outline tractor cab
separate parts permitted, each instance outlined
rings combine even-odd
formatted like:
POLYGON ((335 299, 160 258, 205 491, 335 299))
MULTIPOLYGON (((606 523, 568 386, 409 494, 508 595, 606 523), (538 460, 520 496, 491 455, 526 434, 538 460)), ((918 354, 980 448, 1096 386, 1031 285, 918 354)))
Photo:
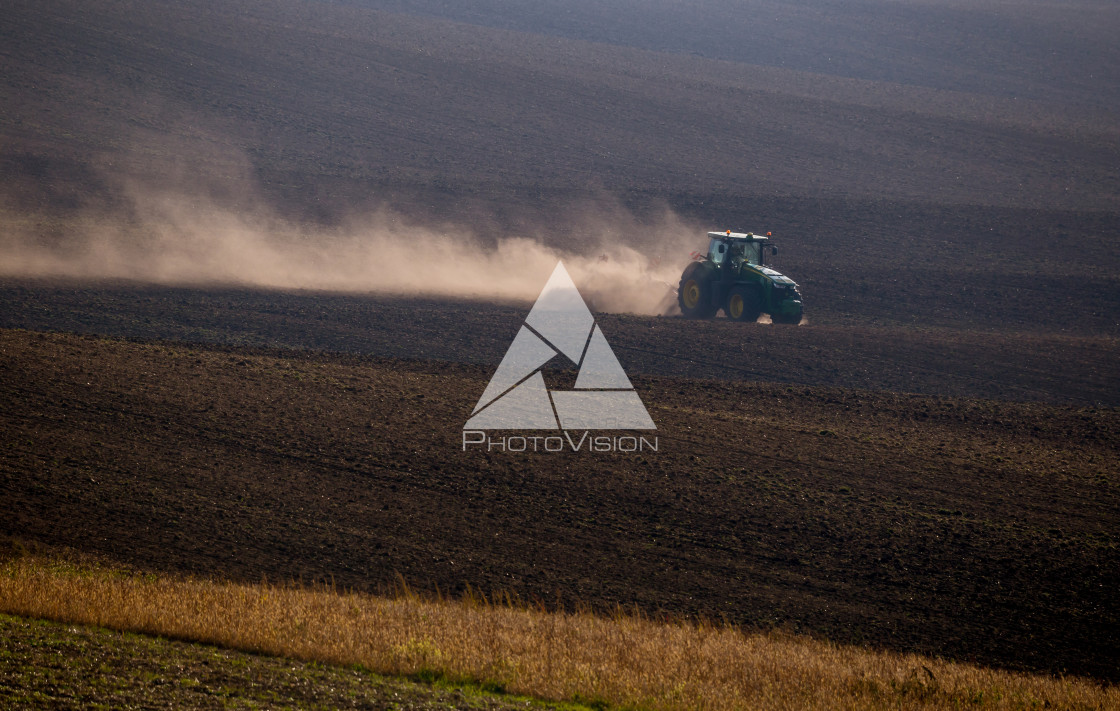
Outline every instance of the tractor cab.
POLYGON ((749 264, 760 266, 764 265, 765 253, 768 248, 771 254, 777 254, 776 247, 769 245, 769 235, 765 236, 756 235, 752 233, 736 233, 728 232, 708 232, 710 240, 708 258, 715 266, 722 266, 725 259, 729 257, 733 266, 745 262, 749 264))

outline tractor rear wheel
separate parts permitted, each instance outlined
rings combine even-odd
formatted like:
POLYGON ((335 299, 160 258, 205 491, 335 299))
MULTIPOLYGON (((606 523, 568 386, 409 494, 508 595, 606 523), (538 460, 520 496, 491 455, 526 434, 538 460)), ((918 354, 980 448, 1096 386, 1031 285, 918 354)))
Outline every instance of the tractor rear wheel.
POLYGON ((712 304, 712 281, 708 272, 700 266, 699 262, 694 262, 685 269, 678 287, 678 301, 682 314, 688 318, 710 318, 715 315, 717 309, 712 304))
POLYGON ((735 287, 730 292, 727 303, 724 308, 726 315, 733 320, 747 322, 756 322, 761 314, 761 304, 757 291, 751 288, 735 287))

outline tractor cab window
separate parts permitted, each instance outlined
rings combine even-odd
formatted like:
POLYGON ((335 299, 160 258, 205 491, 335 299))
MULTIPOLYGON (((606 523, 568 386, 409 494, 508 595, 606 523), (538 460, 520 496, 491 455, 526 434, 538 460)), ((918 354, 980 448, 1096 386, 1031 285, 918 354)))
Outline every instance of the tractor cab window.
POLYGON ((727 253, 727 243, 723 240, 717 238, 713 238, 710 243, 709 252, 709 257, 711 262, 716 265, 721 265, 727 253))
POLYGON ((751 241, 752 242, 745 242, 741 244, 741 251, 744 261, 756 265, 760 264, 760 250, 761 246, 760 243, 751 241))

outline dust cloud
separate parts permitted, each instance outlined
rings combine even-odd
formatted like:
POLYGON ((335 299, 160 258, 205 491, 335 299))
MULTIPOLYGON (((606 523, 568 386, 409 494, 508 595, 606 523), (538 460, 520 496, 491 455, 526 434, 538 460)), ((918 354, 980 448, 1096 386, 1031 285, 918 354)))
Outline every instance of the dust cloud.
POLYGON ((453 226, 425 227, 386 208, 336 228, 308 227, 262 210, 232 209, 212 200, 174 193, 132 190, 127 219, 91 215, 53 225, 54 239, 44 236, 42 226, 7 212, 0 213, 0 276, 122 279, 171 285, 239 285, 255 287, 451 297, 484 300, 527 301, 535 299, 558 260, 562 259, 592 310, 666 315, 676 308, 674 288, 690 252, 702 239, 702 229, 686 225, 668 211, 653 224, 622 213, 585 219, 579 233, 603 237, 585 240, 590 246, 573 251, 546 245, 541 235, 482 236, 453 226))

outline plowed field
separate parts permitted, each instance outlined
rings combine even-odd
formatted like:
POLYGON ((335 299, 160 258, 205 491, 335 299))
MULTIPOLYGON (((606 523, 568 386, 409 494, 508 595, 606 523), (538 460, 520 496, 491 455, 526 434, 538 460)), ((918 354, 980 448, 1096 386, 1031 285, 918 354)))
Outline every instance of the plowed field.
MULTIPOLYGON (((7 330, 0 335, 0 464, 1 534, 102 554, 143 567, 247 579, 331 579, 342 586, 374 590, 393 583, 398 573, 417 588, 455 592, 469 585, 559 605, 636 606, 651 613, 700 614, 752 626, 778 626, 848 642, 926 651, 1006 666, 1080 673, 1115 679, 1120 636, 1114 594, 1120 581, 1117 530, 1120 414, 1087 404, 1002 401, 809 384, 808 355, 786 360, 789 382, 753 382, 765 359, 755 359, 730 378, 710 362, 678 356, 688 376, 669 376, 635 344, 655 342, 658 353, 712 350, 739 342, 745 350, 822 349, 840 332, 743 326, 718 321, 682 330, 680 320, 598 317, 658 427, 656 453, 462 451, 461 427, 502 353, 496 343, 519 309, 494 307, 474 321, 448 317, 441 349, 482 343, 481 357, 398 358, 364 353, 151 341, 7 330)), ((954 369, 950 362, 920 383, 952 382, 983 389, 985 367, 1034 373, 1011 352, 1001 361, 954 369)), ((943 349, 937 338, 916 333, 870 346, 848 335, 850 351, 891 346, 899 369, 911 348, 943 349)), ((1095 393, 1109 393, 1106 375, 1093 385, 1096 351, 1088 344, 1073 368, 1095 393)), ((397 344, 437 343, 399 328, 397 344)), ((310 339, 333 337, 329 324, 303 334, 310 339)), ((374 310, 391 320, 403 313, 399 306, 374 310)), ((1019 387, 1050 387, 1023 374, 1019 387)))

